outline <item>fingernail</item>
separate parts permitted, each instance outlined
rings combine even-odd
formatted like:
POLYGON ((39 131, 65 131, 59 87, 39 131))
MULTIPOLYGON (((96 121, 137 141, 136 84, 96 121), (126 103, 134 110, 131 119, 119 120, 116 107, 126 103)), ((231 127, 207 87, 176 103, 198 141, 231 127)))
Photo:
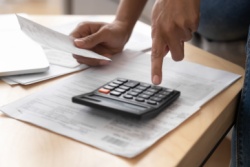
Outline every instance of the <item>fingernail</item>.
POLYGON ((74 39, 74 42, 77 44, 83 45, 84 43, 85 42, 81 39, 74 39))
POLYGON ((154 75, 153 78, 153 84, 158 85, 160 84, 160 77, 158 75, 154 75))
POLYGON ((75 42, 82 42, 82 40, 80 39, 74 39, 75 42))
POLYGON ((101 65, 107 65, 111 62, 104 60, 102 60, 98 63, 101 65))

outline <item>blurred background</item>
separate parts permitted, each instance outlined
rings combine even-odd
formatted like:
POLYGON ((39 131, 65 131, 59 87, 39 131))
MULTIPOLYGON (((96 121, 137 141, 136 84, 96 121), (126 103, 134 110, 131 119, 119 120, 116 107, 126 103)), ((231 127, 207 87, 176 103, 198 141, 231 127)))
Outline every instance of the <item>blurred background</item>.
POLYGON ((64 5, 64 1, 62 0, 0 0, 0 12, 1 14, 16 13, 38 14, 63 14, 64 12, 64 8, 63 10, 64 5))

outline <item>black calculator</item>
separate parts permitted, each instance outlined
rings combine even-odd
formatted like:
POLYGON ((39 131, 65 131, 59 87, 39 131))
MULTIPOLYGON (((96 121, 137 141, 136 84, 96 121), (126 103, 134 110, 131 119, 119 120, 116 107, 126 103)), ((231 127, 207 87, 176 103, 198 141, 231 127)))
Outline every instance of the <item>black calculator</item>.
POLYGON ((116 113, 116 114, 120 114, 138 119, 145 119, 154 117, 162 111, 173 102, 180 96, 180 91, 175 90, 138 81, 129 79, 121 78, 117 78, 100 87, 92 92, 75 96, 72 99, 73 102, 76 103, 116 113))

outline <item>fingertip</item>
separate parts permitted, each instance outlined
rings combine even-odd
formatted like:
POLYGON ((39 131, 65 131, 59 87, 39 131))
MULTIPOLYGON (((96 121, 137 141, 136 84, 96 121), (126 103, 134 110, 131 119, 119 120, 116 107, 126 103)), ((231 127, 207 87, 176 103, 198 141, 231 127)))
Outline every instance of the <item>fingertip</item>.
POLYGON ((100 62, 99 60, 99 65, 106 65, 110 64, 110 61, 102 60, 100 62))
POLYGON ((164 54, 163 54, 157 50, 155 50, 152 54, 151 64, 152 76, 152 83, 156 85, 159 85, 161 83, 162 75, 162 70, 163 60, 164 54))
POLYGON ((84 41, 81 39, 74 39, 74 42, 77 47, 80 47, 84 45, 84 41))
POLYGON ((180 61, 184 59, 184 44, 183 42, 179 43, 180 42, 176 41, 173 40, 171 44, 169 46, 172 57, 173 60, 176 61, 180 61))
POLYGON ((158 85, 161 83, 161 77, 158 75, 153 75, 152 82, 153 84, 158 85))
POLYGON ((76 59, 78 59, 80 56, 73 54, 73 57, 76 59))
POLYGON ((179 56, 173 56, 172 54, 172 59, 175 61, 181 61, 185 58, 184 57, 183 55, 179 56))

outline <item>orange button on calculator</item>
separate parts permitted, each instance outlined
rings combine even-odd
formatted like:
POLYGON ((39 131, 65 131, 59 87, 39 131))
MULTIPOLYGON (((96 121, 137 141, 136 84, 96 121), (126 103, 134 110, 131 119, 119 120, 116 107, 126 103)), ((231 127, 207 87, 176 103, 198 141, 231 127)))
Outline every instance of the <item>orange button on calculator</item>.
POLYGON ((110 90, 102 88, 101 87, 98 91, 101 93, 107 94, 111 91, 110 90))

